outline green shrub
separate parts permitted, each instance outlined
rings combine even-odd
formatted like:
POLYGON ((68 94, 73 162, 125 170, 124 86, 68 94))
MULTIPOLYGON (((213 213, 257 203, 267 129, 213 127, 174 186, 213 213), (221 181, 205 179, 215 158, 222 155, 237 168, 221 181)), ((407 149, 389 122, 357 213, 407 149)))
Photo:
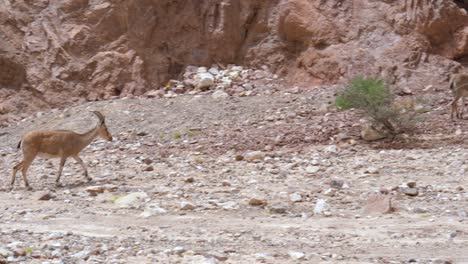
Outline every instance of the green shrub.
POLYGON ((408 111, 408 109, 400 109, 395 103, 395 96, 383 80, 375 77, 366 77, 359 75, 350 81, 346 87, 339 92, 335 102, 338 108, 342 110, 346 110, 354 108, 360 111, 362 115, 368 117, 376 127, 382 128, 393 135, 409 130, 412 126, 415 120, 416 111, 408 111))

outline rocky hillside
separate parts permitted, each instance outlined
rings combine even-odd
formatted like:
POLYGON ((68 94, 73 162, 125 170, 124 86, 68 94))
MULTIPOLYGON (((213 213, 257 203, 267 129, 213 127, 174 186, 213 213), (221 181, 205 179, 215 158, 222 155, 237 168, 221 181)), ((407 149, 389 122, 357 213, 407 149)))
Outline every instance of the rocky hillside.
POLYGON ((0 44, 0 122, 16 120, 33 111, 69 105, 78 102, 100 100, 114 97, 137 96, 165 85, 169 79, 181 79, 180 75, 188 65, 204 66, 236 64, 258 69, 263 68, 307 89, 315 86, 339 83, 358 73, 383 75, 394 87, 408 87, 413 90, 427 88, 430 84, 435 89, 446 84, 448 74, 461 69, 468 53, 468 18, 463 1, 419 1, 365 0, 343 1, 293 0, 289 1, 213 0, 194 1, 172 0, 131 0, 127 1, 81 0, 51 1, 5 0, 0 3, 0 32, 3 40, 0 44))

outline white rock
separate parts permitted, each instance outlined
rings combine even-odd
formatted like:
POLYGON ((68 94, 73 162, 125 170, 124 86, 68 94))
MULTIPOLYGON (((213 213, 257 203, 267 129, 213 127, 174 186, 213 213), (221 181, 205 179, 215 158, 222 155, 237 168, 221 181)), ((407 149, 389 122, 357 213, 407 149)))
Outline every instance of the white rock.
POLYGON ((211 73, 200 73, 196 75, 196 79, 198 82, 196 87, 199 89, 204 88, 208 88, 213 85, 214 85, 215 78, 214 77, 211 73))
POLYGON ((326 211, 330 209, 328 204, 327 204, 326 200, 322 199, 318 199, 315 206, 314 211, 315 214, 322 214, 326 211))
POLYGON ((1 247, 0 248, 0 256, 5 257, 5 258, 9 256, 13 255, 13 252, 5 248, 1 247))
POLYGON ((215 91, 212 95, 212 98, 217 99, 224 99, 230 97, 228 96, 230 95, 225 92, 221 90, 219 90, 215 91))
POLYGON ((302 195, 298 193, 293 193, 289 195, 289 199, 293 202, 299 202, 303 201, 302 195))
POLYGON ((365 172, 371 174, 375 174, 379 173, 379 172, 378 168, 372 167, 368 167, 365 172))
POLYGON ((120 207, 128 207, 137 206, 143 203, 144 201, 148 196, 145 192, 134 192, 119 198, 115 200, 114 204, 120 207))
POLYGON ((157 214, 163 214, 167 213, 167 210, 163 208, 159 207, 159 205, 154 203, 146 205, 146 208, 144 212, 139 215, 142 217, 147 218, 157 214))
POLYGON ((197 72, 198 73, 207 73, 207 68, 205 67, 198 67, 197 72))
POLYGON ((237 202, 231 201, 227 201, 229 202, 218 203, 217 205, 221 207, 225 210, 234 210, 239 208, 239 204, 237 202))
POLYGON ((305 170, 308 173, 316 173, 320 171, 320 167, 318 166, 307 166, 305 170))
POLYGON ((217 75, 219 74, 219 70, 216 68, 211 68, 207 71, 210 73, 216 76, 217 75))
POLYGON ((336 145, 330 145, 326 147, 325 150, 326 152, 333 153, 337 153, 338 151, 338 149, 336 145))
POLYGON ((326 190, 323 192, 324 195, 332 197, 335 196, 336 192, 336 189, 330 188, 326 190))
POLYGON ((288 255, 294 260, 301 260, 305 259, 305 254, 303 252, 295 251, 288 251, 288 255))
POLYGON ((234 66, 229 70, 234 71, 240 72, 243 71, 243 67, 241 66, 234 66))

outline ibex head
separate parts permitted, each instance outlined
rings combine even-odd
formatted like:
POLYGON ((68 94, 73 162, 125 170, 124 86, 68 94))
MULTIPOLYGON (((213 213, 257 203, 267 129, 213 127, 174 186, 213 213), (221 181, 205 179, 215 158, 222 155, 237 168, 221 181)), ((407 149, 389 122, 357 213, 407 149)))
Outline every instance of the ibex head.
POLYGON ((99 123, 98 127, 99 127, 98 131, 98 135, 103 138, 109 141, 112 141, 112 136, 109 132, 107 127, 105 123, 105 117, 100 112, 96 111, 92 111, 98 118, 99 119, 99 123))

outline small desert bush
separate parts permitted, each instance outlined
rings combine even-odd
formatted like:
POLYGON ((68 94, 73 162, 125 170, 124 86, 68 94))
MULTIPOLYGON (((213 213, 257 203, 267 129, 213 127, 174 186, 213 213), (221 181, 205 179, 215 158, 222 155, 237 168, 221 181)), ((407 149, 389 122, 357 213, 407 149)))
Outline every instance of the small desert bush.
POLYGON ((380 128, 393 135, 405 132, 409 132, 413 128, 416 121, 417 112, 411 109, 403 109, 395 103, 395 96, 383 80, 376 77, 366 77, 359 75, 352 79, 348 85, 343 89, 339 91, 335 102, 338 108, 342 110, 347 110, 353 108, 358 110, 364 116, 370 119, 374 126, 380 128))

